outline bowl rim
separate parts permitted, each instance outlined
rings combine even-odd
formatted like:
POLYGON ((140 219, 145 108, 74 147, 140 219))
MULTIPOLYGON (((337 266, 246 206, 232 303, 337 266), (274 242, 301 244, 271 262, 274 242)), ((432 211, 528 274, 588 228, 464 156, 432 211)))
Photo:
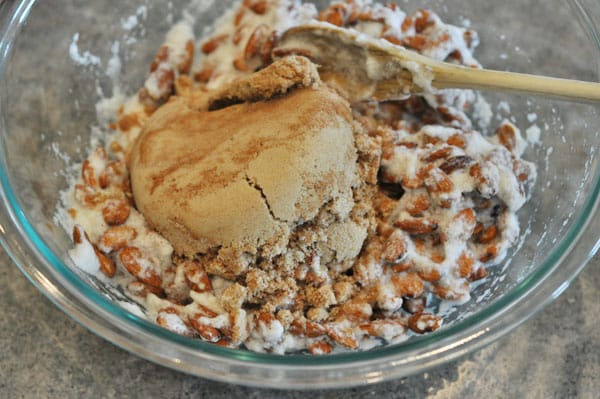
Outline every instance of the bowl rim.
MULTIPOLYGON (((301 355, 281 355, 264 354, 225 348, 180 336, 130 313, 108 299, 86 282, 48 247, 28 219, 12 189, 4 154, 4 140, 0 137, 1 158, 0 171, 0 195, 4 212, 0 213, 0 243, 23 274, 51 301, 72 318, 93 332, 125 350, 165 366, 196 375, 222 381, 261 387, 322 388, 359 385, 405 376, 457 358, 490 343, 513 329, 535 314, 564 291, 600 247, 600 216, 597 211, 600 204, 600 173, 596 173, 591 191, 582 208, 561 240, 541 266, 519 284, 484 309, 433 333, 413 338, 399 345, 380 347, 369 351, 337 354, 320 357, 301 355)), ((0 75, 4 69, 4 61, 11 50, 12 41, 37 0, 22 0, 0 4, 0 12, 8 7, 10 17, 0 35, 0 75)), ((568 0, 577 12, 600 52, 600 34, 581 0, 568 0)), ((4 121, 0 120, 0 129, 4 130, 4 121)))

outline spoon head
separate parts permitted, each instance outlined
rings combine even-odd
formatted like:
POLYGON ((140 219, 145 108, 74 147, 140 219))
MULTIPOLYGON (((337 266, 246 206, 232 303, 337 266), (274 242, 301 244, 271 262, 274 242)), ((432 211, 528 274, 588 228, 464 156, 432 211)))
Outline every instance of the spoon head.
POLYGON ((376 39, 354 30, 340 28, 328 23, 317 22, 292 28, 284 32, 272 55, 276 58, 292 54, 304 55, 320 66, 319 71, 321 79, 338 90, 351 101, 376 100, 387 100, 404 98, 414 93, 420 93, 429 89, 433 75, 427 66, 427 58, 381 39, 376 39))

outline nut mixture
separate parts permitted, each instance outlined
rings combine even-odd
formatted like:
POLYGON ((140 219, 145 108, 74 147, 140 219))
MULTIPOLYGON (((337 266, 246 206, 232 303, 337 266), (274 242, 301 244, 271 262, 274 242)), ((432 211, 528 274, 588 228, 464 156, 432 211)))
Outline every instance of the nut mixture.
POLYGON ((476 32, 444 24, 435 13, 425 9, 406 16, 395 4, 381 5, 359 0, 334 3, 318 13, 312 5, 292 1, 245 0, 222 19, 218 30, 209 39, 196 43, 190 26, 182 22, 173 28, 152 63, 147 80, 137 94, 119 108, 105 146, 96 148, 82 164, 80 175, 71 189, 67 203, 75 246, 70 255, 78 266, 123 285, 130 296, 143 304, 149 317, 172 332, 222 345, 276 353, 300 351, 318 355, 344 349, 367 349, 377 344, 398 342, 412 335, 438 330, 444 320, 432 307, 438 300, 461 304, 470 298, 471 284, 488 276, 488 267, 499 262, 520 235, 516 212, 524 203, 536 176, 534 166, 520 158, 526 145, 517 128, 505 120, 489 138, 474 130, 469 116, 476 94, 465 90, 452 90, 390 102, 352 104, 355 119, 361 127, 355 137, 360 175, 366 187, 356 191, 350 217, 369 227, 360 254, 351 261, 337 262, 335 256, 318 250, 332 218, 340 217, 336 202, 323 207, 315 218, 296 227, 284 254, 269 259, 219 251, 188 257, 175 253, 171 243, 150 227, 135 206, 128 175, 127 154, 148 118, 172 96, 191 96, 221 88, 272 63, 278 37, 287 27, 312 19, 352 28, 438 59, 479 67, 472 53, 478 42, 476 32))

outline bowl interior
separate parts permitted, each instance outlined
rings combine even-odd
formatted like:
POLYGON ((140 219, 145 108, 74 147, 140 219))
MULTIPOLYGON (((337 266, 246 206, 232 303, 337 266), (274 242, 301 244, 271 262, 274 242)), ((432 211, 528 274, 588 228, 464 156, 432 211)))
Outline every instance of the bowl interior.
MULTIPOLYGON (((71 245, 71 237, 58 225, 55 216, 61 193, 67 186, 67 179, 76 172, 71 165, 84 159, 91 145, 108 127, 97 117, 96 104, 101 97, 111 97, 117 84, 128 94, 134 93, 142 83, 149 64, 170 25, 180 17, 183 9, 197 16, 196 32, 201 37, 212 23, 232 2, 182 1, 73 2, 75 1, 36 2, 11 47, 0 77, 0 127, 4 189, 15 210, 34 230, 29 230, 16 221, 18 232, 35 245, 46 245, 45 250, 72 268, 67 252, 71 245), (110 59, 121 61, 119 76, 111 76, 110 59)), ((600 117, 596 106, 512 94, 484 93, 494 113, 490 126, 480 129, 492 131, 505 117, 514 122, 526 136, 540 131, 540 142, 529 146, 524 158, 538 164, 538 179, 531 199, 520 212, 522 239, 502 264, 490 270, 492 275, 476 289, 473 300, 457 309, 448 318, 449 323, 467 319, 471 323, 500 298, 520 287, 532 284, 531 276, 553 270, 589 217, 598 186, 598 148, 600 117)), ((508 0, 503 2, 435 1, 400 1, 400 6, 408 12, 425 7, 436 11, 445 21, 461 25, 469 25, 480 34, 481 43, 475 54, 484 67, 584 80, 595 80, 599 51, 577 9, 580 2, 546 1, 532 6, 526 1, 508 0)), ((126 301, 121 293, 77 271, 84 283, 101 289, 103 297, 126 301)), ((55 269, 54 274, 64 274, 65 270, 55 269)), ((252 360, 254 354, 248 353, 246 358, 252 360)))

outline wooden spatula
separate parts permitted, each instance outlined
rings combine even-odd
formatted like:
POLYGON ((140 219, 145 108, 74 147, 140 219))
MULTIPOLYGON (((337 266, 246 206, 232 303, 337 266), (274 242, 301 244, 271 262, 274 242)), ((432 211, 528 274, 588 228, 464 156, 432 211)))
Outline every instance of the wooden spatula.
POLYGON ((355 101, 368 99, 385 100, 402 98, 414 93, 433 92, 437 89, 460 88, 516 91, 536 95, 550 96, 579 101, 600 101, 600 83, 571 80, 541 76, 466 67, 435 60, 380 39, 376 39, 353 30, 343 29, 327 23, 312 23, 295 27, 284 32, 277 47, 273 52, 276 57, 292 53, 305 55, 321 66, 320 70, 321 78, 347 95, 349 99, 355 101))

